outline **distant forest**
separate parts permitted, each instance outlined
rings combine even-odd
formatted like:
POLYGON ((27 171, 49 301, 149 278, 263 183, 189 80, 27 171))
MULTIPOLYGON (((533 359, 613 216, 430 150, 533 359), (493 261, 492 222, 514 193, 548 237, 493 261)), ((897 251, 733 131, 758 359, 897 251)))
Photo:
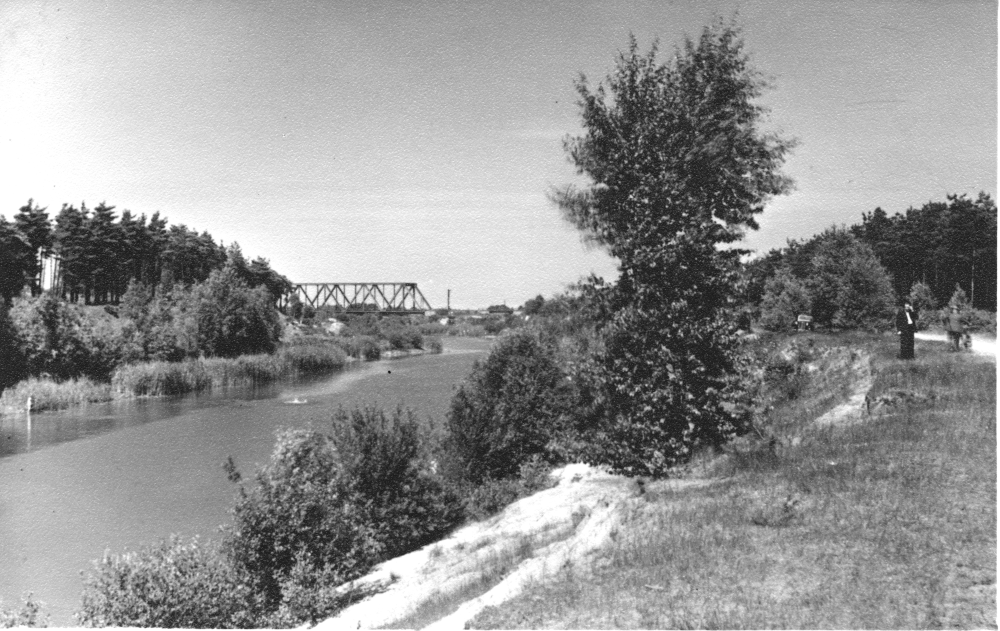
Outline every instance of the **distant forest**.
POLYGON ((136 217, 128 209, 116 216, 115 207, 102 202, 91 210, 83 203, 78 207, 65 203, 52 222, 46 208, 39 207, 31 200, 16 213, 12 223, 0 215, 0 296, 8 303, 28 285, 34 295, 40 293, 43 260, 54 264, 54 287, 59 294, 70 301, 92 305, 117 304, 133 280, 154 290, 203 282, 213 270, 221 268, 231 257, 250 286, 264 285, 275 299, 291 290, 290 281, 270 268, 268 260, 258 257, 248 264, 235 244, 225 247, 206 232, 197 233, 183 225, 171 225, 157 212, 147 219, 145 214, 136 217))
MULTIPOLYGON (((870 247, 875 256, 888 273, 897 300, 907 296, 915 283, 921 282, 929 287, 937 304, 947 304, 957 286, 963 290, 974 308, 995 311, 997 302, 997 205, 988 194, 981 192, 975 200, 963 195, 949 195, 946 202, 932 202, 889 216, 881 207, 862 215, 862 222, 847 229, 855 238, 870 247)), ((751 301, 759 303, 764 291, 764 282, 780 268, 787 267, 796 278, 804 279, 810 275, 813 258, 828 235, 824 234, 802 241, 790 240, 785 248, 775 249, 750 263, 751 293, 751 301)))

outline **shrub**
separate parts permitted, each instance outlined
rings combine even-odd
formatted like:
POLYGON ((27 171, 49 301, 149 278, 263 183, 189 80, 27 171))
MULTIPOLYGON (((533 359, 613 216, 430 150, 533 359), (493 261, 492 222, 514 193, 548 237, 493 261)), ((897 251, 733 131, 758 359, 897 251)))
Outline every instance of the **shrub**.
POLYGON ((0 363, 0 394, 7 387, 16 383, 27 376, 28 365, 18 339, 17 333, 11 321, 6 307, 0 303, 0 357, 5 358, 0 363))
POLYGON ((366 361, 371 361, 378 360, 381 356, 381 349, 375 337, 358 335, 353 337, 338 338, 337 343, 349 356, 366 361))
POLYGON ((348 484, 368 508, 366 516, 387 559, 402 554, 438 539, 461 519, 456 498, 442 487, 438 478, 428 473, 426 445, 422 445, 418 425, 412 412, 397 408, 390 418, 379 408, 368 407, 348 412, 339 410, 333 420, 333 438, 348 484))
POLYGON ((280 433, 271 461, 256 477, 256 485, 248 492, 243 488, 234 510, 234 523, 225 545, 232 561, 248 575, 253 589, 263 595, 266 610, 278 617, 271 621, 293 619, 297 624, 331 614, 340 605, 333 589, 368 572, 374 564, 389 557, 405 553, 439 537, 462 517, 458 502, 424 467, 417 425, 412 415, 399 410, 389 419, 380 409, 368 408, 335 414, 332 435, 306 430, 286 430, 280 433))
POLYGON ((913 284, 908 295, 908 299, 917 313, 921 314, 918 320, 918 328, 922 330, 926 329, 928 324, 928 317, 937 309, 937 303, 931 289, 927 284, 919 281, 913 284))
POLYGON ((82 338, 82 319, 79 307, 70 304, 51 293, 45 293, 35 298, 20 298, 15 300, 9 314, 18 337, 21 353, 26 360, 28 372, 34 375, 48 373, 59 380, 83 374, 89 362, 87 350, 82 338))
POLYGON ((45 603, 34 600, 33 596, 29 593, 22 601, 20 608, 16 610, 4 608, 0 605, 0 628, 29 627, 48 627, 49 617, 41 611, 45 603))
POLYGON ((443 346, 442 342, 440 338, 435 337, 431 338, 427 341, 427 346, 428 350, 432 353, 438 354, 443 352, 443 346))
POLYGON ((244 576, 221 555, 216 546, 203 544, 196 538, 186 542, 176 537, 137 552, 129 552, 120 556, 106 555, 94 564, 94 569, 85 580, 81 608, 75 617, 84 626, 117 626, 171 628, 249 628, 255 626, 260 607, 259 599, 251 589, 244 576))
POLYGON ((283 584, 288 580, 297 564, 308 563, 309 571, 326 577, 330 584, 339 584, 363 575, 381 555, 382 549, 374 537, 374 530, 364 517, 362 508, 354 500, 330 437, 314 431, 300 430, 284 430, 278 434, 276 445, 269 464, 257 474, 255 486, 247 493, 243 488, 233 511, 233 526, 224 543, 227 553, 237 567, 246 572, 253 590, 261 594, 267 611, 276 611, 281 604, 283 584))
POLYGON ((444 450, 448 458, 446 468, 451 479, 478 484, 487 479, 499 479, 515 476, 521 465, 535 455, 545 454, 547 445, 557 430, 558 419, 566 407, 566 390, 563 385, 563 377, 550 352, 528 331, 508 333, 498 341, 484 363, 475 363, 471 374, 453 398, 448 418, 444 450))
POLYGON ((811 300, 805 283, 793 276, 789 268, 785 267, 778 270, 765 284, 765 292, 761 305, 761 312, 760 323, 764 328, 774 331, 793 329, 796 324, 797 316, 801 314, 809 314, 811 310, 811 300))

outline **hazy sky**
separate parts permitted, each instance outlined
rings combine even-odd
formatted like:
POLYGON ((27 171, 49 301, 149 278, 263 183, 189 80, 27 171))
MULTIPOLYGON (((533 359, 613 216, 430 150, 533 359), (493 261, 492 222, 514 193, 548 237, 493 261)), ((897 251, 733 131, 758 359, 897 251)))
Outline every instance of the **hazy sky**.
POLYGON ((657 37, 667 54, 685 33, 695 35, 716 15, 738 14, 753 61, 776 85, 763 100, 773 111, 768 125, 800 140, 784 171, 796 180, 796 191, 771 203, 745 245, 762 252, 837 224, 852 224, 878 205, 892 213, 955 193, 997 195, 997 6, 995 2, 884 1, 639 2, 443 1, 169 1, 81 0, 41 2, 1 1, 0 9, 0 213, 9 219, 31 196, 54 215, 64 203, 107 203, 149 215, 158 210, 171 221, 240 245, 248 257, 263 256, 294 282, 416 281, 434 307, 443 306, 450 287, 453 306, 517 305, 536 294, 550 295, 591 272, 613 277, 616 264, 600 251, 588 250, 546 197, 547 191, 577 177, 562 148, 562 137, 581 131, 573 81, 582 71, 593 83, 605 77, 633 31, 644 49, 657 37))

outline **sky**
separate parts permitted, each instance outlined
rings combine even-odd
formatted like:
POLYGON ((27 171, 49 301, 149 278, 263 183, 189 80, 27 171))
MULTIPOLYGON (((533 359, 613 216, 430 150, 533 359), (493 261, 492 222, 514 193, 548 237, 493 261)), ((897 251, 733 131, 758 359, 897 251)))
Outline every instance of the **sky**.
POLYGON ((997 3, 918 0, 616 1, 607 2, 298 0, 34 1, 1 0, 0 13, 0 213, 10 219, 30 197, 55 215, 64 203, 109 204, 148 216, 155 212, 228 244, 237 242, 249 258, 261 257, 294 282, 416 282, 433 307, 444 307, 448 288, 453 308, 517 305, 538 294, 551 296, 590 273, 614 279, 616 263, 602 251, 586 245, 547 197, 552 188, 580 180, 563 149, 563 138, 582 132, 574 82, 582 73, 594 85, 606 77, 633 32, 644 51, 657 39, 664 54, 717 17, 737 17, 754 64, 774 85, 760 100, 771 109, 765 128, 799 140, 783 171, 795 180, 794 192, 771 201, 742 245, 761 253, 836 225, 860 223, 862 214, 880 206, 891 214, 954 194, 997 193, 997 3))

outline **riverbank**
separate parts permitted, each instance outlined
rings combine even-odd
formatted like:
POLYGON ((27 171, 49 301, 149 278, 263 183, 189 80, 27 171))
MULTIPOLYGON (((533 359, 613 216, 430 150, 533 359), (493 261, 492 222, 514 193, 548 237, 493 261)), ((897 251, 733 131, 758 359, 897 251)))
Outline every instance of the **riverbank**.
POLYGON ((297 376, 335 372, 351 362, 401 358, 442 351, 440 343, 432 339, 428 349, 388 349, 376 354, 349 355, 332 339, 328 344, 295 344, 281 347, 275 354, 246 355, 233 358, 202 358, 176 362, 147 362, 125 365, 115 370, 109 383, 100 383, 83 377, 60 382, 47 378, 32 377, 5 390, 0 397, 0 414, 17 414, 61 410, 80 405, 141 397, 172 396, 227 387, 261 384, 297 376))
POLYGON ((794 338, 795 383, 767 414, 766 440, 739 440, 720 455, 704 455, 677 480, 638 482, 588 469, 565 471, 556 487, 514 504, 496 518, 457 531, 451 538, 385 564, 366 580, 386 591, 347 609, 320 627, 495 628, 849 628, 988 627, 996 625, 996 354, 948 353, 944 342, 918 339, 916 362, 899 361, 896 336, 850 336, 805 335, 794 338))

